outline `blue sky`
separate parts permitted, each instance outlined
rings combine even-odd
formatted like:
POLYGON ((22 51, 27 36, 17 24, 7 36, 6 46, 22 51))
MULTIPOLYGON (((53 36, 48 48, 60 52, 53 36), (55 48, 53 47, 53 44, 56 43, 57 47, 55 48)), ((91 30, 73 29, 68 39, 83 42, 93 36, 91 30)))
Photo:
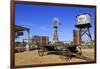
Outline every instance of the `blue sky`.
MULTIPOLYGON (((69 41, 71 40, 72 42, 73 38, 73 29, 75 29, 75 24, 77 23, 76 20, 76 16, 83 13, 88 13, 92 16, 91 17, 90 21, 92 26, 90 29, 90 30, 92 37, 93 40, 94 36, 94 12, 95 14, 94 10, 96 9, 92 8, 87 8, 73 7, 65 6, 67 7, 63 6, 64 7, 56 6, 51 6, 39 5, 23 4, 16 4, 15 7, 15 24, 18 25, 23 26, 29 28, 30 28, 31 35, 30 35, 31 37, 35 35, 44 35, 49 36, 49 39, 52 40, 53 38, 53 25, 52 20, 54 17, 58 17, 61 23, 61 24, 58 29, 58 32, 59 40, 64 41, 69 41)), ((27 38, 27 34, 25 31, 24 36, 20 36, 17 40, 22 40, 23 38, 27 38)), ((83 36, 83 39, 85 39, 85 36, 83 36)))

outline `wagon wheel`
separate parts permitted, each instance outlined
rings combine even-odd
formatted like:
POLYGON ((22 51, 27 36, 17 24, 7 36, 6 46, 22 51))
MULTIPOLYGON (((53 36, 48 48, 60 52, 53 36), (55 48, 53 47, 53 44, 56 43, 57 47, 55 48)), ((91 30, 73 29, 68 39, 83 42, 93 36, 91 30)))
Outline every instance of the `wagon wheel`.
POLYGON ((57 52, 57 46, 54 46, 54 48, 57 52))
POLYGON ((38 54, 39 56, 43 56, 44 54, 44 48, 42 47, 38 49, 38 54))
POLYGON ((61 48, 60 53, 60 55, 61 59, 65 59, 66 61, 70 59, 70 54, 67 49, 61 48))
POLYGON ((62 58, 63 54, 63 49, 62 47, 59 51, 60 58, 62 58))
POLYGON ((80 47, 78 50, 78 53, 76 57, 81 57, 82 55, 82 49, 80 47))
POLYGON ((48 49, 44 48, 44 55, 47 55, 48 53, 48 49))

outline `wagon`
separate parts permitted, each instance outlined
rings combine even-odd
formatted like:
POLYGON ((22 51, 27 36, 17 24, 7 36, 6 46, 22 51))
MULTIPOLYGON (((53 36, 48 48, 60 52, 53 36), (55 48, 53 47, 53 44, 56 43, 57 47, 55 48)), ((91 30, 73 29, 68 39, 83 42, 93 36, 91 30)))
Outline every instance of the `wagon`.
POLYGON ((82 55, 82 52, 80 47, 78 46, 72 46, 66 47, 68 46, 64 47, 66 46, 40 46, 38 50, 38 54, 39 56, 43 56, 47 54, 45 53, 52 52, 53 52, 59 55, 60 55, 61 58, 64 56, 69 59, 72 57, 70 56, 73 56, 78 57, 82 55))
POLYGON ((80 48, 77 46, 76 45, 64 46, 59 42, 54 44, 51 43, 50 45, 48 36, 35 36, 34 39, 35 37, 35 41, 38 47, 37 50, 38 48, 38 54, 39 56, 43 56, 49 53, 52 53, 60 55, 62 58, 62 56, 66 56, 66 57, 70 58, 71 55, 75 55, 76 56, 81 55, 81 48, 80 48), (78 48, 78 49, 77 50, 77 48, 78 48))

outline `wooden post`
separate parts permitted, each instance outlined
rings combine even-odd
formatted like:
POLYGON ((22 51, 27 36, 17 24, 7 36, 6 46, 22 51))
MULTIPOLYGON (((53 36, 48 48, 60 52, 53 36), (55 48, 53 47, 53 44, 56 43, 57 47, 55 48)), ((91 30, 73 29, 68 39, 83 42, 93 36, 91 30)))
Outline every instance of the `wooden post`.
POLYGON ((27 30, 28 36, 28 44, 26 46, 26 50, 29 51, 30 47, 29 43, 30 41, 29 42, 30 36, 30 30, 27 30))

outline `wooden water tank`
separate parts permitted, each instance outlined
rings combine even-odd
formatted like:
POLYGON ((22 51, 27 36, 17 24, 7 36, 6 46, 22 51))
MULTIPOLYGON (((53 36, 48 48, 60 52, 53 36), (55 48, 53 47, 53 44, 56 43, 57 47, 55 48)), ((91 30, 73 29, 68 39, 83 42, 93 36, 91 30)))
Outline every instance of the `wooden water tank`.
POLYGON ((82 42, 81 38, 82 40, 81 35, 81 31, 73 30, 73 43, 74 45, 78 45, 81 44, 81 40, 82 42))
POLYGON ((33 39, 36 39, 34 41, 36 42, 38 46, 44 46, 48 45, 49 41, 49 37, 47 36, 33 36, 33 39))

